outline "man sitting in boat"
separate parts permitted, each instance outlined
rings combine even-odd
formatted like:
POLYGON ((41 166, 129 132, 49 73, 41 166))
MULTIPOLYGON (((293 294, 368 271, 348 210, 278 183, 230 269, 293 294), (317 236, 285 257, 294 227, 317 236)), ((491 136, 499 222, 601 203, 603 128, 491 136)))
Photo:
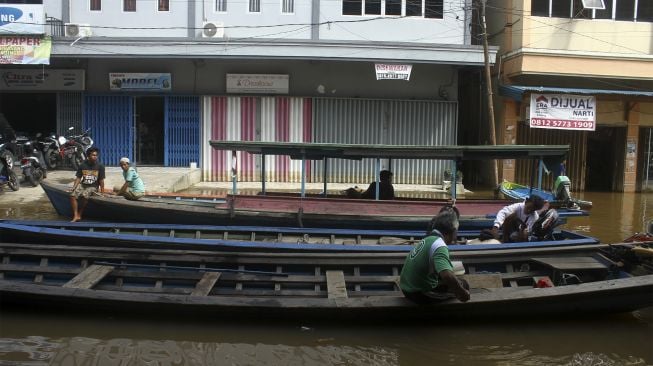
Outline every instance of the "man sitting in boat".
POLYGON ((464 280, 460 280, 455 276, 454 267, 450 259, 447 245, 455 242, 459 225, 455 212, 451 210, 445 210, 433 218, 429 225, 429 234, 414 247, 406 258, 400 276, 400 288, 407 299, 419 304, 427 304, 455 297, 464 303, 470 299, 469 286, 464 280))
MULTIPOLYGON (((388 170, 383 170, 380 172, 379 191, 379 200, 391 200, 395 198, 394 189, 392 185, 392 173, 388 170)), ((361 198, 366 199, 376 199, 376 187, 377 183, 374 180, 369 186, 366 191, 361 194, 361 198)))
POLYGON ((517 242, 528 241, 529 236, 533 231, 533 226, 539 217, 538 211, 544 207, 545 202, 540 196, 532 195, 523 202, 515 203, 504 207, 497 213, 492 230, 493 234, 498 234, 499 229, 502 229, 503 233, 502 241, 505 243, 512 242, 517 242))
POLYGON ((123 177, 125 181, 123 185, 114 187, 114 191, 117 195, 122 196, 129 200, 135 201, 142 197, 145 192, 145 187, 143 182, 134 168, 130 166, 130 160, 126 157, 122 157, 119 162, 120 166, 123 171, 123 177))

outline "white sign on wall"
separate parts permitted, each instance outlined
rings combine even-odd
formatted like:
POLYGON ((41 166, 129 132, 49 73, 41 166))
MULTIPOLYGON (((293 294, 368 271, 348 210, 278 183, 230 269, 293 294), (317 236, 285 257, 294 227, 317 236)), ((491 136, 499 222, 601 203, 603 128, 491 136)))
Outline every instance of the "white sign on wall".
POLYGON ((376 80, 404 80, 409 81, 412 69, 412 65, 394 64, 379 64, 375 64, 376 80))
POLYGON ((531 93, 530 112, 530 127, 537 128, 575 130, 594 131, 596 127, 596 101, 594 96, 557 94, 545 94, 531 93))
POLYGON ((45 22, 43 4, 18 4, 0 3, 0 34, 16 36, 17 35, 24 35, 45 34, 44 27, 45 22))
POLYGON ((172 86, 170 73, 110 73, 109 75, 110 91, 171 91, 172 86))
POLYGON ((270 94, 289 94, 289 75, 279 74, 226 74, 226 93, 247 93, 270 94))
POLYGON ((0 69, 0 90, 4 90, 19 91, 23 90, 30 91, 81 91, 85 89, 84 70, 76 69, 0 69))

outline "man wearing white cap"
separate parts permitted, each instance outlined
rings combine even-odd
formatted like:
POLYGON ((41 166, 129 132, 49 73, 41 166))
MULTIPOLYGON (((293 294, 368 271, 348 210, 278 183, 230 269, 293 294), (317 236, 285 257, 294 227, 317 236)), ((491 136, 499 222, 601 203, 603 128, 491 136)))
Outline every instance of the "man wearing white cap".
POLYGON ((124 197, 129 200, 137 200, 143 196, 145 192, 145 189, 143 181, 133 167, 130 167, 130 160, 126 157, 120 158, 120 166, 123 171, 123 175, 125 182, 122 187, 118 186, 114 187, 114 191, 119 195, 124 197))

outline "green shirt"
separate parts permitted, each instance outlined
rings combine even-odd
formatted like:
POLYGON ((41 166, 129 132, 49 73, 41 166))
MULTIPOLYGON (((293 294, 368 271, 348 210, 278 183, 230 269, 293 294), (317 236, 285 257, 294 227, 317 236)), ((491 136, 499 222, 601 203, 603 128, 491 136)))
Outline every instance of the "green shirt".
POLYGON ((126 182, 128 182, 128 189, 133 192, 144 193, 145 189, 143 181, 133 167, 129 167, 127 171, 123 171, 123 176, 126 182))
POLYGON ((449 270, 453 271, 453 266, 449 258, 449 252, 445 242, 441 237, 434 233, 419 242, 411 251, 406 258, 400 276, 400 287, 403 292, 428 292, 438 286, 439 282, 439 273, 445 270, 449 270))

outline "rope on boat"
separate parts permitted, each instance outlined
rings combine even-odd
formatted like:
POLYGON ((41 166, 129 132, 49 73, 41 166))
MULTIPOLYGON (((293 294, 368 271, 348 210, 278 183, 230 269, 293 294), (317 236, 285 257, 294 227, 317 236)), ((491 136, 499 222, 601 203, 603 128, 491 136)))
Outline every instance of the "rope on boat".
POLYGON ((257 274, 275 276, 289 276, 289 273, 267 271, 263 271, 238 269, 216 268, 211 268, 207 267, 203 268, 198 267, 178 266, 165 266, 159 265, 137 264, 132 264, 109 262, 99 261, 95 261, 94 264, 121 267, 151 268, 164 269, 189 270, 197 271, 210 272, 229 272, 240 273, 257 274))

